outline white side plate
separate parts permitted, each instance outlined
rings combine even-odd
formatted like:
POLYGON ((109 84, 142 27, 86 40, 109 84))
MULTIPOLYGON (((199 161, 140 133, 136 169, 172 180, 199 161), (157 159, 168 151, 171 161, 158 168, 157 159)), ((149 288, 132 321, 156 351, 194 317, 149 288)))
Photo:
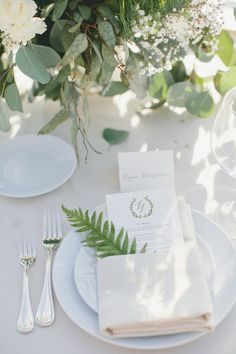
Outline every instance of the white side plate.
POLYGON ((73 173, 77 164, 75 154, 73 148, 65 141, 57 137, 50 135, 22 135, 14 138, 0 145, 0 195, 22 198, 40 195, 56 189, 69 179, 73 173))

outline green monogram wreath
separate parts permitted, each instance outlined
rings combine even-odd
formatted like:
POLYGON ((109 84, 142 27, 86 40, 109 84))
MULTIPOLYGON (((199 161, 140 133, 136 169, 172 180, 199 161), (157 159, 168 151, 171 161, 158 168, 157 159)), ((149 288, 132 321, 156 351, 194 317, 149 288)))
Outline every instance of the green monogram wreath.
POLYGON ((134 210, 134 206, 137 201, 137 198, 133 197, 133 198, 130 204, 129 208, 132 214, 135 218, 146 218, 152 215, 153 211, 154 205, 150 199, 149 200, 148 196, 145 196, 144 199, 148 204, 149 205, 149 209, 147 213, 142 213, 142 209, 139 213, 134 210))

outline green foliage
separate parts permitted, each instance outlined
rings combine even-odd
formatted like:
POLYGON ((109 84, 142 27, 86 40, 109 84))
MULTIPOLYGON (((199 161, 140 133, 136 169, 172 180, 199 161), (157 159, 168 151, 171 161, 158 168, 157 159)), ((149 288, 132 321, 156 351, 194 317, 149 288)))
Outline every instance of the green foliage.
POLYGON ((217 74, 214 79, 215 84, 216 88, 221 94, 225 94, 227 91, 236 86, 236 66, 231 66, 228 71, 220 73, 217 74))
POLYGON ((108 85, 104 87, 104 88, 100 93, 102 96, 107 97, 115 96, 116 95, 125 93, 129 88, 126 84, 121 81, 111 81, 108 85))
POLYGON ((212 98, 208 92, 200 92, 193 95, 192 95, 187 99, 186 106, 187 110, 192 114, 201 118, 205 118, 211 116, 214 110, 214 102, 212 98))
POLYGON ((43 84, 49 82, 50 78, 50 76, 46 69, 46 68, 38 56, 33 50, 26 46, 23 46, 17 51, 16 56, 16 63, 18 67, 24 74, 37 81, 43 84))
POLYGON ((30 45, 29 43, 29 48, 34 52, 37 57, 38 57, 42 64, 44 64, 46 68, 50 68, 54 67, 61 61, 61 57, 60 56, 56 51, 49 47, 40 45, 36 45, 31 43, 30 45))
POLYGON ((116 37, 114 33, 113 28, 110 22, 106 21, 101 21, 103 22, 99 22, 98 26, 98 30, 100 35, 102 39, 108 47, 113 48, 115 48, 114 47, 116 43, 116 37))
POLYGON ((8 132, 10 130, 11 126, 9 120, 9 109, 5 102, 0 97, 0 130, 2 130, 4 132, 8 132))
POLYGON ((232 62, 233 52, 234 48, 233 44, 233 40, 230 35, 227 31, 222 31, 220 36, 219 38, 218 51, 218 55, 222 60, 225 64, 225 65, 230 66, 232 62))
MULTIPOLYGON (((93 248, 97 251, 97 256, 102 258, 110 256, 122 255, 129 254, 134 254, 137 252, 136 245, 136 239, 134 238, 130 245, 127 232, 122 228, 117 235, 113 223, 108 221, 103 222, 103 215, 102 211, 98 216, 95 211, 90 217, 88 209, 84 212, 80 209, 69 210, 62 205, 62 209, 71 225, 76 231, 81 233, 85 233, 85 237, 82 242, 84 246, 93 248)), ((140 253, 144 253, 146 249, 146 243, 140 252, 140 253)))
POLYGON ((173 83, 174 85, 174 81, 173 77, 169 71, 163 70, 165 71, 163 71, 152 76, 150 80, 149 90, 148 92, 151 97, 157 98, 161 100, 165 99, 167 95, 167 92, 169 88, 173 83))
POLYGON ((61 65, 66 65, 71 63, 80 55, 86 50, 88 46, 88 42, 87 37, 85 33, 80 33, 74 40, 70 46, 67 50, 63 58, 62 57, 61 65))
MULTIPOLYGON (((4 98, 11 110, 22 111, 22 104, 14 76, 15 65, 26 75, 36 81, 32 91, 31 98, 40 95, 45 95, 46 99, 59 100, 62 108, 39 133, 43 134, 48 133, 69 118, 71 123, 71 139, 78 155, 78 147, 77 138, 79 133, 86 145, 86 151, 92 145, 88 142, 87 133, 89 117, 86 93, 89 86, 95 85, 99 87, 101 96, 109 97, 126 92, 128 89, 132 89, 138 97, 143 98, 148 95, 153 101, 152 108, 158 108, 165 103, 172 106, 185 107, 190 113, 199 117, 205 117, 211 115, 215 106, 209 93, 205 92, 205 83, 207 79, 198 77, 195 72, 187 73, 184 64, 176 53, 171 70, 164 70, 151 76, 145 73, 144 68, 149 68, 149 64, 157 64, 158 58, 153 55, 151 49, 145 50, 132 34, 133 21, 137 19, 137 5, 159 25, 162 21, 163 17, 172 12, 187 11, 190 0, 148 0, 103 0, 60 0, 56 1, 44 0, 37 0, 38 10, 37 16, 45 18, 47 26, 46 32, 42 35, 38 35, 25 46, 19 46, 15 59, 11 52, 7 66, 0 59, 0 98, 4 98), (113 73, 119 68, 121 81, 113 81, 113 73), (121 47, 125 50, 120 54, 121 47), (136 43, 136 49, 131 45, 136 43), (79 110, 78 104, 82 105, 79 110)), ((219 36, 218 49, 217 53, 225 65, 229 66, 229 70, 225 72, 218 72, 213 79, 216 88, 222 95, 236 85, 236 50, 229 32, 223 30, 219 36)), ((108 144, 116 144, 125 140, 128 136, 128 132, 108 128, 104 130, 103 135, 108 144)), ((203 42, 189 46, 201 62, 211 61, 212 51, 203 42)), ((1 107, 0 129, 9 130, 9 120, 6 116, 6 111, 1 107)), ((169 46, 175 48, 174 40, 167 44, 160 44, 159 51, 168 53, 169 46)), ((0 38, 0 58, 4 50, 0 38)), ((211 42, 211 38, 206 34, 206 39, 211 42)))
POLYGON ((129 134, 129 132, 124 130, 120 130, 109 128, 105 128, 103 132, 103 138, 111 145, 119 144, 120 143, 124 141, 128 138, 129 134))
POLYGON ((167 93, 167 101, 169 105, 174 106, 181 107, 185 107, 187 103, 187 102, 196 91, 194 86, 191 82, 187 81, 183 81, 185 82, 181 82, 173 84, 169 89, 167 93))
POLYGON ((49 37, 50 43, 54 49, 58 51, 60 53, 64 53, 65 51, 65 49, 62 42, 61 35, 67 23, 67 21, 65 20, 59 20, 55 22, 50 32, 50 36, 49 37))
POLYGON ((12 111, 16 111, 23 112, 23 109, 20 96, 16 85, 14 82, 9 85, 6 88, 4 96, 6 101, 8 105, 12 111))
POLYGON ((48 134, 49 133, 53 131, 56 127, 66 120, 67 120, 68 116, 68 111, 64 108, 58 112, 44 127, 42 127, 38 133, 40 135, 48 134))
POLYGON ((55 7, 53 9, 52 16, 52 20, 55 21, 59 20, 63 14, 67 6, 68 2, 68 0, 59 0, 55 3, 55 7))

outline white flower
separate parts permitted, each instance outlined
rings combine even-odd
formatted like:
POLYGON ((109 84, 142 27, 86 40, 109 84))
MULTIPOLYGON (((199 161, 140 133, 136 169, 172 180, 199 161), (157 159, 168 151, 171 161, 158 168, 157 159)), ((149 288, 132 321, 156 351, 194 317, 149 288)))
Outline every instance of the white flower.
POLYGON ((169 31, 174 33, 177 39, 181 42, 186 42, 186 38, 191 30, 191 27, 188 22, 184 16, 179 16, 178 14, 175 14, 167 16, 165 26, 169 31))
POLYGON ((38 17, 33 17, 37 11, 37 7, 36 3, 32 0, 0 0, 0 31, 4 32, 2 37, 7 38, 14 43, 22 44, 26 44, 30 40, 35 37, 36 34, 42 34, 46 29, 46 25, 42 19, 38 17))

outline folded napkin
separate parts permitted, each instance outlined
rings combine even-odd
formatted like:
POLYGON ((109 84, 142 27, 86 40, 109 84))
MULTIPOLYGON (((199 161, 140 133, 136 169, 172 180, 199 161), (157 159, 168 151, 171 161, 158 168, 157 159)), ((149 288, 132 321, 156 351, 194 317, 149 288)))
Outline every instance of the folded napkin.
POLYGON ((97 267, 98 296, 99 304, 99 321, 100 331, 104 334, 115 337, 127 337, 160 335, 194 331, 209 331, 213 330, 212 311, 212 301, 201 263, 196 241, 190 207, 185 204, 184 198, 180 198, 178 203, 180 218, 184 236, 184 242, 180 242, 168 251, 164 251, 154 254, 139 254, 109 257, 98 260, 97 267))

